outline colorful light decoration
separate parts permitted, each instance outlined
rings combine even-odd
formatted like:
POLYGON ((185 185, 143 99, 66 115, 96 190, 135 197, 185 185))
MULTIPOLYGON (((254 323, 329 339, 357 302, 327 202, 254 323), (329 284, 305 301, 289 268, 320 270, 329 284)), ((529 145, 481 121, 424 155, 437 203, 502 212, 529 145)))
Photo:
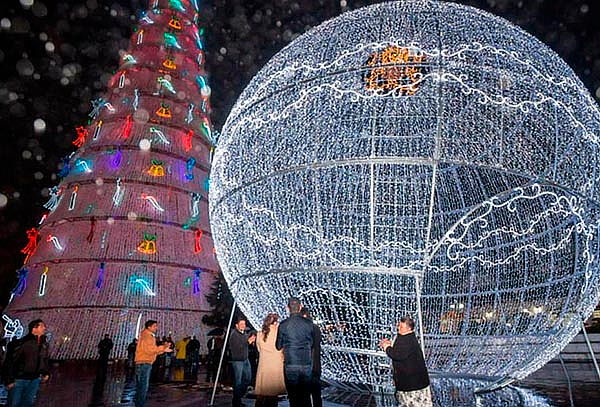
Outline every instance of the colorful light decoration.
POLYGON ((56 236, 54 236, 51 234, 49 234, 46 240, 47 242, 51 242, 55 248, 55 249, 59 251, 63 251, 64 249, 59 240, 56 236))
POLYGON ((74 154, 74 152, 68 156, 61 159, 62 163, 62 166, 58 174, 60 178, 64 178, 68 176, 70 173, 71 169, 70 160, 71 158, 74 154))
POLYGON ((139 31, 137 35, 137 40, 136 44, 139 45, 141 45, 143 43, 144 35, 144 31, 143 29, 139 31))
POLYGON ((133 55, 129 54, 125 54, 123 57, 124 64, 137 64, 137 61, 133 55))
POLYGON ((10 341, 14 339, 18 339, 22 337, 24 333, 24 329, 19 319, 18 318, 12 319, 6 314, 2 314, 2 318, 5 322, 4 327, 4 338, 10 341))
POLYGON ((199 269, 195 269, 197 270, 194 270, 194 275, 192 287, 192 294, 195 295, 199 295, 201 291, 200 286, 200 280, 201 272, 203 272, 199 269))
POLYGON ((172 16, 168 24, 169 26, 170 27, 178 31, 182 29, 182 25, 180 19, 174 16, 172 16))
POLYGON ((94 134, 93 135, 92 140, 96 140, 99 138, 101 131, 103 123, 103 121, 101 120, 99 120, 94 130, 94 134))
POLYGON ((174 34, 165 32, 163 35, 164 42, 166 47, 175 48, 179 50, 183 49, 182 48, 180 44, 178 42, 177 38, 174 34))
POLYGON ((210 123, 205 119, 202 123, 201 127, 206 138, 209 142, 212 145, 216 145, 216 141, 214 137, 213 138, 213 134, 210 123))
POLYGON ((199 33, 196 31, 194 34, 196 46, 198 50, 204 50, 204 46, 200 37, 199 33))
POLYGON ((170 145, 170 142, 166 137, 162 130, 161 130, 157 127, 153 127, 150 127, 150 131, 152 135, 153 134, 163 143, 167 145, 170 145))
POLYGON ((152 289, 152 284, 145 278, 134 275, 129 278, 135 289, 141 289, 144 294, 150 296, 156 296, 156 292, 152 289))
POLYGON ((72 142, 72 144, 79 148, 80 147, 85 143, 85 140, 88 135, 88 132, 86 128, 82 126, 78 126, 80 127, 76 127, 77 138, 72 142))
POLYGON ((203 231, 199 229, 197 229, 194 234, 194 250, 193 250, 195 254, 198 254, 202 252, 201 239, 203 235, 203 231))
POLYGON ((95 287, 98 292, 102 287, 104 282, 105 270, 105 263, 101 262, 99 267, 98 270, 98 276, 96 280, 95 287))
POLYGON ((73 188, 73 190, 71 193, 69 201, 68 210, 71 211, 75 209, 77 198, 79 187, 80 186, 76 184, 73 188))
POLYGON ((177 66, 173 58, 174 57, 167 57, 162 63, 163 67, 167 68, 168 69, 173 70, 177 69, 177 66))
POLYGON ((54 212, 58 206, 62 197, 61 192, 62 194, 62 189, 58 189, 60 188, 58 186, 54 186, 49 189, 49 193, 50 197, 49 199, 43 206, 51 212, 54 212))
POLYGON ((194 134, 193 130, 190 129, 186 134, 184 137, 183 142, 184 149, 187 153, 188 152, 193 148, 193 138, 194 134))
MULTIPOLYGON (((191 60, 196 54, 164 46, 162 33, 171 31, 182 48, 193 47, 194 25, 197 18, 189 2, 181 1, 189 11, 185 13, 167 10, 168 1, 152 1, 155 15, 149 8, 149 18, 140 22, 131 37, 131 48, 123 53, 121 63, 109 82, 108 95, 93 102, 86 128, 89 132, 80 151, 64 159, 59 193, 48 195, 48 207, 57 210, 45 221, 41 247, 27 263, 36 265, 33 284, 20 296, 15 296, 8 309, 10 317, 18 316, 23 321, 41 317, 48 322, 60 345, 49 348, 53 359, 88 359, 97 356, 96 340, 91 339, 108 332, 115 342, 115 357, 121 358, 137 322, 149 317, 161 319, 164 328, 177 336, 193 333, 202 338, 204 327, 195 323, 204 311, 204 302, 192 296, 194 267, 216 271, 218 267, 213 256, 195 256, 191 249, 192 232, 172 227, 185 222, 189 217, 187 195, 170 185, 185 180, 186 159, 193 153, 184 151, 183 141, 192 125, 185 124, 188 103, 205 103, 194 90, 182 92, 177 78, 189 81, 206 70, 191 60), (191 286, 185 297, 178 299, 177 311, 171 308, 174 304, 169 298, 176 292, 182 293, 177 274, 185 269, 191 286), (179 177, 166 180, 152 177, 147 173, 152 158, 163 160, 155 175, 179 177), (140 140, 152 140, 152 149, 164 149, 163 156, 137 148, 140 140), (130 234, 142 224, 163 224, 159 230, 146 229, 130 234), (120 286, 138 299, 112 295, 120 286), (51 286, 49 272, 43 274, 42 266, 54 264, 51 286), (160 282, 144 270, 160 270, 160 282), (80 187, 71 202, 72 212, 67 210, 76 183, 80 187), (100 327, 92 323, 99 318, 110 322, 100 327), (139 309, 133 316, 127 310, 132 304, 139 309), (96 254, 86 260, 82 253, 90 250, 96 254), (144 231, 157 234, 142 241, 144 231), (174 106, 169 99, 176 90, 177 102, 174 106), (63 290, 62 286, 77 287, 78 292, 63 290), (182 252, 176 242, 187 240, 182 252), (181 31, 176 24, 170 20, 180 20, 181 31), (146 33, 150 20, 154 26, 146 33), (133 273, 137 275, 133 282, 129 280, 133 273), (161 214, 169 212, 168 220, 161 214), (176 157, 186 157, 178 163, 176 157), (139 200, 144 190, 147 196, 139 200), (161 251, 157 249, 161 237, 161 251), (42 315, 37 309, 42 304, 42 315), (162 232, 168 240, 163 242, 162 232), (51 232, 50 242, 45 242, 51 232), (94 172, 86 172, 86 166, 94 172)), ((187 191, 201 192, 200 182, 191 182, 184 186, 187 191)), ((204 177, 208 171, 204 166, 193 171, 194 177, 204 177)), ((207 250, 213 244, 209 235, 201 245, 207 250)), ((206 291, 204 283, 197 288, 206 291)))
POLYGON ((139 106, 139 89, 135 88, 137 89, 134 89, 134 99, 132 103, 132 108, 133 106, 134 111, 138 111, 137 110, 139 106))
POLYGON ((169 7, 180 12, 186 12, 186 10, 181 1, 179 0, 169 0, 169 7))
POLYGON ((138 246, 137 250, 141 253, 146 254, 155 254, 157 251, 156 242, 156 238, 157 238, 155 234, 144 233, 144 237, 142 241, 138 246))
POLYGON ((44 266, 43 272, 40 276, 40 281, 39 285, 38 296, 44 296, 46 292, 47 276, 47 274, 49 270, 48 266, 44 266))
POLYGON ((24 262, 24 264, 36 253, 39 236, 39 232, 36 228, 32 228, 26 231, 28 242, 25 247, 20 252, 26 255, 24 262))
POLYGON ((187 115, 185 120, 188 124, 192 122, 194 118, 193 112, 194 114, 195 105, 192 103, 190 103, 188 107, 187 115))
POLYGON ((133 125, 133 119, 131 115, 127 115, 125 122, 122 128, 122 136, 125 140, 126 139, 130 137, 133 125))
POLYGON ((173 94, 176 94, 176 90, 175 89, 170 81, 161 76, 157 78, 157 82, 158 82, 160 86, 166 89, 173 94))
POLYGON ((148 202, 157 210, 161 212, 164 212, 164 208, 160 205, 155 197, 151 195, 147 195, 146 193, 142 193, 141 198, 142 199, 146 200, 148 202))
POLYGON ((11 300, 16 296, 22 296, 24 293, 27 287, 27 279, 29 271, 27 268, 24 267, 17 271, 18 276, 18 280, 17 284, 13 290, 11 292, 11 300))
POLYGON ((190 181, 194 179, 193 170, 195 166, 196 162, 195 158, 194 157, 190 157, 186 162, 186 174, 185 176, 188 181, 190 181))
POLYGON ((123 199, 124 195, 124 191, 122 187, 122 182, 121 178, 117 178, 116 183, 115 191, 112 198, 113 205, 118 208, 123 199))
POLYGON ((359 383, 384 388, 390 385, 389 360, 376 344, 401 315, 413 315, 430 370, 445 374, 521 379, 551 360, 581 330, 581 319, 589 316, 600 299, 599 165, 586 155, 600 150, 600 113, 595 101, 569 67, 550 49, 504 20, 456 3, 433 1, 383 2, 345 14, 304 35, 275 56, 250 83, 229 115, 214 156, 210 197, 210 220, 221 267, 236 299, 251 322, 258 325, 268 311, 284 312, 286 295, 298 295, 329 331, 323 336, 323 375, 327 380, 359 383), (536 306, 539 314, 522 314, 536 306), (392 64, 381 63, 383 52, 392 64), (331 38, 352 39, 332 43, 331 38))
POLYGON ((165 171, 163 166, 164 162, 160 160, 154 159, 151 161, 151 165, 147 172, 150 175, 154 177, 160 177, 165 176, 165 171))
POLYGON ((90 161, 85 159, 79 158, 81 159, 77 159, 75 163, 75 167, 80 168, 80 170, 87 173, 91 173, 92 171, 92 166, 90 161))
POLYGON ((170 106, 163 103, 161 103, 161 105, 157 110, 155 113, 156 113, 156 115, 162 118, 171 118, 172 116, 170 106))
POLYGON ((199 89, 199 92, 204 96, 210 96, 211 92, 211 90, 205 78, 201 75, 197 75, 196 78, 196 83, 199 89))

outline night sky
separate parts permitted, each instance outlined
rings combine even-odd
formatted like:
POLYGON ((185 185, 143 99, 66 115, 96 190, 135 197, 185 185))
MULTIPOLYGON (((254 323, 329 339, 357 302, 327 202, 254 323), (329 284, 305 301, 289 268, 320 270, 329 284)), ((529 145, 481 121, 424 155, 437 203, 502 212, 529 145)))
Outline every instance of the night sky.
MULTIPOLYGON (((118 66, 120 50, 125 50, 137 16, 147 3, 142 0, 88 0, 72 1, 50 0, 0 0, 0 161, 2 165, 0 172, 0 304, 5 304, 9 293, 16 281, 16 271, 21 265, 24 257, 19 251, 26 243, 25 231, 38 223, 50 187, 58 183, 57 175, 60 158, 73 151, 74 128, 86 122, 91 100, 100 96, 105 91, 108 80, 118 66)), ((254 75, 276 52, 305 31, 343 12, 380 1, 338 0, 199 0, 204 5, 201 20, 206 29, 207 63, 212 90, 213 120, 216 129, 220 129, 238 95, 254 75)), ((600 96, 600 30, 596 29, 600 21, 600 4, 593 0, 473 0, 456 2, 474 6, 503 17, 516 24, 546 43, 570 65, 595 97, 600 96)))

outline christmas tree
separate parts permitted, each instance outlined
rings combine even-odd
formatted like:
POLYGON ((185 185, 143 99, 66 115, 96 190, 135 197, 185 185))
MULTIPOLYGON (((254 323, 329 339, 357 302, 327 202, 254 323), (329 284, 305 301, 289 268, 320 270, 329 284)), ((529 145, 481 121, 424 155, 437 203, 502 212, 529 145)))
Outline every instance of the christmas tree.
POLYGON ((208 176, 213 146, 209 99, 210 91, 204 66, 203 30, 197 28, 198 8, 194 0, 151 0, 150 9, 142 15, 132 36, 130 50, 122 55, 122 64, 111 80, 106 96, 93 101, 88 124, 77 127, 73 144, 79 149, 64 160, 60 184, 51 189, 46 213, 38 226, 28 231, 28 245, 22 250, 26 257, 4 318, 15 326, 39 317, 45 320, 53 337, 52 356, 56 358, 90 358, 96 356, 96 344, 106 332, 115 342, 114 356, 124 356, 126 346, 136 335, 146 319, 159 320, 159 335, 172 333, 174 338, 192 334, 202 339, 204 330, 201 320, 211 309, 205 297, 218 270, 209 227, 207 204, 209 181, 208 176))

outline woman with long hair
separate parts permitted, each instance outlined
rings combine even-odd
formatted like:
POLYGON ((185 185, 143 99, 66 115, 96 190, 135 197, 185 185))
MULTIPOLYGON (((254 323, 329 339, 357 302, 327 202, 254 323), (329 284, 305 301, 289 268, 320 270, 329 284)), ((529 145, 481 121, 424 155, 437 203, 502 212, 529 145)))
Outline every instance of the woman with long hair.
POLYGON ((286 392, 284 378, 284 370, 283 365, 284 359, 282 351, 278 351, 275 346, 277 335, 279 315, 273 313, 269 313, 264 320, 261 331, 257 334, 256 344, 259 354, 259 360, 256 381, 255 393, 257 397, 255 407, 266 407, 277 406, 277 396, 286 392))

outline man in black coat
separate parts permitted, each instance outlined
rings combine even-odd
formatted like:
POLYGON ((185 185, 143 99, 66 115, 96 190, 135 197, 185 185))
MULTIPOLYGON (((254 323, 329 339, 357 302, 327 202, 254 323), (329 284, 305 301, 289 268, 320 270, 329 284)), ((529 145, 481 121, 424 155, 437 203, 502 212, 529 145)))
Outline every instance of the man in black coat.
POLYGON ((254 343, 257 335, 253 332, 246 332, 246 321, 243 317, 236 321, 235 328, 230 333, 228 346, 229 346, 232 369, 234 373, 234 379, 232 407, 242 407, 242 397, 246 394, 247 388, 250 384, 252 376, 251 366, 248 357, 249 355, 248 348, 250 344, 254 343))
POLYGON ((108 362, 110 353, 114 345, 108 334, 105 334, 103 339, 98 343, 98 347, 99 359, 101 364, 107 364, 108 362))
POLYGON ((313 322, 314 340, 312 351, 312 373, 310 390, 310 394, 312 403, 312 407, 322 407, 321 382, 321 339, 322 335, 319 327, 312 319, 310 311, 307 307, 303 307, 301 313, 303 317, 313 322))
POLYGON ((49 379, 49 362, 48 364, 49 350, 45 335, 46 329, 46 324, 40 319, 32 321, 29 325, 29 333, 25 337, 9 343, 3 371, 3 376, 4 382, 9 390, 8 401, 8 406, 32 406, 39 390, 40 383, 45 382, 49 379))
POLYGON ((284 376, 290 407, 306 407, 311 405, 310 396, 310 390, 312 374, 312 352, 315 341, 315 335, 312 321, 302 317, 300 313, 302 306, 298 298, 291 297, 288 302, 288 308, 290 313, 290 317, 283 321, 279 327, 276 342, 276 349, 283 350, 284 356, 284 376))
POLYGON ((391 359, 394 371, 393 376, 396 389, 396 397, 400 406, 405 407, 410 407, 415 406, 424 407, 433 406, 430 389, 430 381, 423 354, 418 342, 414 331, 415 323, 410 317, 402 317, 397 325, 398 335, 393 343, 388 339, 383 339, 380 344, 382 348, 391 359))

